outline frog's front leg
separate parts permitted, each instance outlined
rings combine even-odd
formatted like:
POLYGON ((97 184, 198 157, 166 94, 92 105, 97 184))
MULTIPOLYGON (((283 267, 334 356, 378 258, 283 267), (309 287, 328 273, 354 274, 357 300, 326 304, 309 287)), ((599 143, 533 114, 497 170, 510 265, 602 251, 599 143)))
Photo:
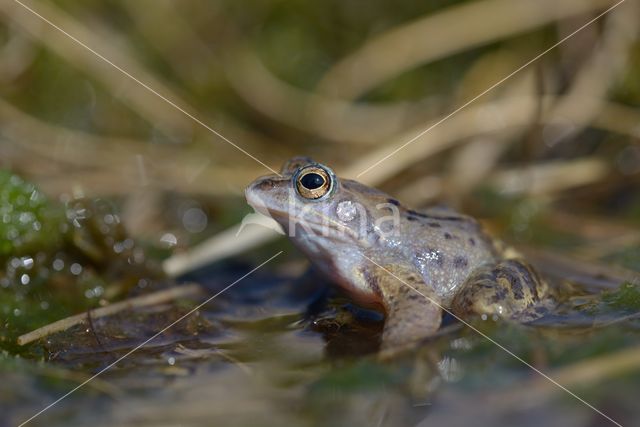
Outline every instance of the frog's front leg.
POLYGON ((553 303, 549 286, 529 265, 521 261, 513 259, 502 261, 494 265, 485 265, 473 271, 452 302, 452 311, 457 316, 463 317, 469 314, 483 314, 494 315, 523 322, 530 321, 540 317, 547 313, 553 303))
POLYGON ((398 266, 385 266, 384 271, 379 271, 374 284, 378 289, 381 295, 386 314, 381 347, 383 351, 396 349, 421 339, 435 334, 440 326, 442 318, 442 310, 433 291, 424 282, 421 276, 416 272, 398 266))

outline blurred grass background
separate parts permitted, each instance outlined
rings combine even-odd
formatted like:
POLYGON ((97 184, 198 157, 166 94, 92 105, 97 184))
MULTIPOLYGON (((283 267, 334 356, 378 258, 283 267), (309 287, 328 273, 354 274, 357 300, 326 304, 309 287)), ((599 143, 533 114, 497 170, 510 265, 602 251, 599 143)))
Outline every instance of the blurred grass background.
MULTIPOLYGON (((37 193, 37 220, 53 216, 72 221, 86 209, 97 212, 93 228, 102 229, 109 218, 104 247, 121 243, 135 255, 132 237, 157 259, 186 250, 236 223, 250 210, 244 200, 243 187, 268 170, 142 86, 141 81, 275 170, 292 155, 309 155, 335 168, 339 175, 353 178, 444 118, 443 122, 358 178, 416 207, 443 202, 478 217, 494 232, 552 271, 562 254, 579 261, 573 270, 591 274, 596 264, 637 277, 640 266, 640 2, 627 0, 453 116, 448 115, 616 3, 610 0, 343 1, 218 0, 44 1, 24 3, 96 52, 92 53, 12 0, 0 1, 0 165, 3 187, 21 177, 18 190, 0 193, 7 201, 37 193), (94 54, 98 53, 140 81, 134 81, 94 54), (46 210, 45 198, 66 207, 46 210)), ((598 382, 636 368, 638 348, 610 355, 612 351, 637 344, 637 288, 602 301, 602 305, 622 304, 633 325, 577 338, 523 335, 521 329, 497 328, 491 332, 536 360, 536 366, 569 364, 556 372, 566 385, 581 384, 587 372, 598 382)), ((14 335, 123 296, 130 287, 114 285, 123 273, 107 261, 107 268, 81 281, 68 276, 58 285, 42 277, 48 297, 74 290, 87 298, 40 307, 47 317, 19 316, 34 308, 19 298, 3 316, 4 328, 14 335)), ((355 386, 369 379, 370 366, 346 365, 336 373, 308 353, 290 356, 306 362, 296 381, 304 386, 319 378, 314 393, 327 382, 329 393, 300 397, 294 387, 288 389, 315 421, 327 411, 313 403, 333 395, 334 385, 354 370, 355 386)), ((244 396, 247 403, 264 405, 281 397, 280 376, 290 375, 292 361, 285 360, 272 374, 271 363, 283 356, 278 345, 253 368, 264 369, 279 379, 246 384, 233 375, 227 380, 236 388, 216 408, 226 414, 225 401, 244 396)), ((31 369, 58 379, 70 377, 70 370, 46 374, 54 365, 34 366, 22 360, 2 356, 5 372, 27 371, 25 395, 45 395, 27 374, 31 369)), ((290 336, 290 320, 278 318, 260 326, 297 349, 303 338, 290 336)), ((620 396, 633 396, 638 379, 629 375, 609 388, 588 388, 589 397, 607 395, 614 387, 620 396)), ((505 410, 504 396, 519 388, 513 400, 539 391, 516 383, 487 407, 505 410)), ((266 333, 249 323, 244 357, 253 362, 252 345, 266 333)), ((71 233, 44 240, 54 246, 70 240, 75 251, 88 249, 71 233)), ((211 399, 204 391, 192 412, 208 421, 211 399)), ((501 354, 498 378, 514 375, 514 361, 501 354)), ((484 396, 487 387, 484 367, 470 375, 484 396)), ((203 377, 205 391, 219 393, 219 377, 203 377)), ((243 249, 261 242, 255 229, 248 229, 243 249)), ((494 366, 497 350, 485 343, 486 365, 494 366)), ((15 246, 0 245, 4 258, 20 256, 15 246)), ((460 402, 464 395, 444 392, 443 402, 460 402)), ((351 407, 358 413, 359 394, 348 394, 351 407)), ((20 400, 13 390, 0 390, 9 402, 20 400)), ((445 405, 434 410, 445 419, 452 414, 445 405)), ((235 238, 214 241, 214 245, 235 245, 235 238)), ((476 353, 455 354, 458 360, 475 359, 476 353)), ((80 255, 73 252, 64 259, 66 268, 80 255)), ((571 280, 564 263, 557 276, 571 280)), ((449 349, 448 337, 438 346, 449 349)), ((74 373, 73 384, 85 378, 74 373)), ((241 256, 253 258, 255 250, 241 256)))
MULTIPOLYGON (((298 1, 203 2, 195 1, 142 0, 138 1, 40 2, 32 5, 37 12, 276 170, 285 159, 296 154, 310 155, 352 178, 615 3, 610 1, 572 0, 562 2, 525 0, 358 2, 331 1, 320 4, 298 1)), ((491 210, 497 199, 527 198, 530 205, 502 213, 526 221, 551 205, 564 208, 555 220, 583 223, 588 212, 608 224, 637 224, 639 215, 640 136, 640 45, 638 41, 638 3, 627 1, 361 177, 362 181, 381 186, 413 206, 440 200, 484 217, 498 214, 491 210)), ((245 211, 242 190, 247 183, 267 170, 18 4, 8 0, 0 5, 2 16, 0 63, 0 165, 34 182, 53 198, 77 194, 117 199, 131 234, 157 241, 170 228, 182 247, 235 222, 245 211), (194 206, 206 216, 208 227, 184 228, 184 214, 194 206)), ((522 240, 540 237, 525 225, 515 225, 522 240)))

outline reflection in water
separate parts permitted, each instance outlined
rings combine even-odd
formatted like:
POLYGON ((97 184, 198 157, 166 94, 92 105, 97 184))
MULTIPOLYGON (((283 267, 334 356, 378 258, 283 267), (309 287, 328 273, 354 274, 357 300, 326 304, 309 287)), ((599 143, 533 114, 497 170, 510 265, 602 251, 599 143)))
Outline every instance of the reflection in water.
MULTIPOLYGON (((380 362, 375 358, 383 319, 377 313, 355 307, 338 295, 324 300, 325 285, 309 276, 299 281, 265 272, 257 272, 198 312, 47 413, 39 422, 48 425, 149 425, 301 426, 418 425, 501 425, 511 419, 533 419, 570 426, 584 425, 593 415, 589 409, 574 401, 559 405, 555 395, 536 401, 519 400, 519 383, 533 377, 530 371, 466 328, 455 328, 425 343, 419 350, 407 352, 390 361, 380 362)), ((183 302, 95 320, 93 328, 79 327, 50 338, 42 349, 52 362, 46 368, 68 373, 66 382, 51 384, 46 393, 30 379, 14 375, 0 386, 3 421, 15 425, 86 378, 82 372, 99 370, 149 336, 190 309, 190 303, 183 302)), ((475 325, 500 342, 509 343, 511 350, 525 357, 536 345, 550 345, 565 350, 572 348, 572 339, 586 315, 570 305, 538 322, 537 328, 478 320, 475 325)), ((216 282, 207 284, 213 293, 242 267, 227 266, 227 271, 202 272, 202 277, 216 277, 216 282)), ((591 340, 624 345, 628 341, 618 324, 591 340)), ((618 319, 624 319, 626 331, 638 332, 638 324, 618 312, 618 319)), ((615 312, 596 305, 602 316, 613 316, 615 312)), ((598 318, 590 304, 590 319, 598 318)), ((584 335, 578 345, 585 346, 584 335)))

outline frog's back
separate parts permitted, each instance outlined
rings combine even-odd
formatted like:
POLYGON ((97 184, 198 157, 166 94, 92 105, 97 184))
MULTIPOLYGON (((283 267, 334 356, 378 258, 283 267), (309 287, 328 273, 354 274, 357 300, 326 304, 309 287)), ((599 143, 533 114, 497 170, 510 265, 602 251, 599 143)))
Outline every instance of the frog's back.
POLYGON ((473 270, 482 265, 496 261, 497 256, 493 241, 484 233, 479 223, 472 218, 450 209, 437 207, 418 211, 406 209, 405 216, 403 235, 409 237, 410 244, 406 246, 406 257, 411 260, 424 279, 425 283, 429 284, 440 298, 443 304, 448 305, 455 294, 473 270))

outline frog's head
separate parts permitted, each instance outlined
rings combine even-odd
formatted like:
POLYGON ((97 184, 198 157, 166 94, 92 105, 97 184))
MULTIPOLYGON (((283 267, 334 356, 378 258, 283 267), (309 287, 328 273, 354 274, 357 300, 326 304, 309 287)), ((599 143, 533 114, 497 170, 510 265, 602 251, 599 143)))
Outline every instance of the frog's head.
POLYGON ((248 186, 245 192, 248 203, 257 211, 273 218, 281 225, 295 243, 308 254, 330 256, 340 252, 339 246, 364 249, 376 243, 382 234, 391 232, 398 223, 398 204, 386 194, 354 181, 338 178, 330 168, 305 157, 295 157, 284 164, 280 175, 271 175, 258 178, 248 186))

